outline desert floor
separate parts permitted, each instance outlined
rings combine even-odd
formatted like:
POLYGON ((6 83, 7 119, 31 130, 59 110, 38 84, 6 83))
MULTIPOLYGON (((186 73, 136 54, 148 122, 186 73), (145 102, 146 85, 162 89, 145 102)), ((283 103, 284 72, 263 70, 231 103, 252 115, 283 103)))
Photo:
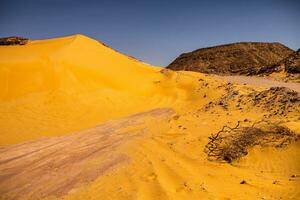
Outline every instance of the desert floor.
POLYGON ((96 41, 81 35, 76 35, 62 38, 29 42, 23 46, 7 46, 0 47, 0 171, 0 199, 63 199, 67 200, 76 199, 127 199, 152 200, 179 199, 300 199, 300 142, 296 139, 300 132, 300 110, 298 94, 288 89, 277 88, 283 86, 299 92, 299 84, 284 83, 240 77, 219 77, 192 72, 172 71, 146 64, 121 54, 96 41), (223 160, 211 160, 205 150, 212 134, 216 133, 225 126, 234 127, 238 124, 243 127, 249 127, 261 120, 289 129, 292 134, 284 136, 278 135, 267 139, 271 145, 260 145, 265 136, 253 141, 244 155, 230 162, 223 160))

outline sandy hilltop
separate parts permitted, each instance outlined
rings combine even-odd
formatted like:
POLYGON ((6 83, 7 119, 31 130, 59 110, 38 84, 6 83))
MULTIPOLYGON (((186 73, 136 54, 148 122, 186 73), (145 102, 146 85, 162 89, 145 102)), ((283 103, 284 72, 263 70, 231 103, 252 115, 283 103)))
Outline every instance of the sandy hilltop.
MULTIPOLYGON (((219 54, 212 54, 209 49, 193 53, 193 57, 181 56, 173 70, 149 65, 122 54, 95 40, 82 35, 74 35, 66 37, 44 40, 29 40, 22 38, 0 39, 0 200, 35 200, 39 199, 50 200, 62 199, 67 200, 98 200, 121 199, 136 200, 246 199, 284 200, 289 199, 300 199, 300 102, 299 85, 297 81, 299 53, 277 43, 255 44, 239 44, 225 47, 230 49, 230 53, 226 54, 224 49, 218 49, 219 54), (245 75, 252 62, 257 63, 252 75, 262 75, 285 78, 269 79, 261 77, 223 77, 203 71, 195 70, 186 71, 185 62, 200 63, 204 60, 210 68, 218 66, 207 62, 229 66, 229 70, 236 71, 240 65, 246 66, 238 75, 245 75), (239 64, 233 64, 235 57, 239 53, 244 58, 239 64), (227 55, 225 59, 216 59, 222 55, 227 55), (292 75, 293 81, 280 82, 282 80, 290 80, 292 75), (265 51, 263 55, 256 51, 265 51), (248 52, 248 47, 253 49, 248 52)), ((225 73, 221 71, 223 75, 237 75, 234 73, 225 73)))

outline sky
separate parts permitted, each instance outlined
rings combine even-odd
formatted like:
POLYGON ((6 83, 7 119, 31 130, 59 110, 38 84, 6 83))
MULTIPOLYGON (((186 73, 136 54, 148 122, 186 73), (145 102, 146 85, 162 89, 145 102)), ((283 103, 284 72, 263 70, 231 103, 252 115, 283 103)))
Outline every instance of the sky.
POLYGON ((182 53, 205 47, 228 43, 246 41, 279 42, 295 50, 300 48, 300 0, 212 0, 208 1, 192 0, 93 0, 0 0, 0 37, 13 36, 21 36, 33 39, 42 39, 66 36, 79 33, 96 39, 125 54, 130 55, 150 64, 161 66, 167 65, 182 53))

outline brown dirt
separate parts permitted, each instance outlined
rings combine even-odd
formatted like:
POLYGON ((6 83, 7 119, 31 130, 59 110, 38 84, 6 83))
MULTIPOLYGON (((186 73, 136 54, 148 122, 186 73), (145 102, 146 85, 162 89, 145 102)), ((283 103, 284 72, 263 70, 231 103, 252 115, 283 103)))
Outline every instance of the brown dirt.
POLYGON ((110 121, 93 128, 69 135, 60 137, 46 138, 0 148, 0 199, 39 199, 49 196, 61 196, 67 194, 78 186, 92 181, 106 172, 118 166, 126 164, 129 160, 127 156, 118 151, 119 147, 126 144, 134 138, 141 136, 147 131, 146 127, 141 125, 143 119, 150 117, 158 120, 174 113, 172 109, 156 109, 151 111, 133 115, 123 119, 110 121), (126 131, 126 127, 133 127, 138 126, 135 130, 126 131))

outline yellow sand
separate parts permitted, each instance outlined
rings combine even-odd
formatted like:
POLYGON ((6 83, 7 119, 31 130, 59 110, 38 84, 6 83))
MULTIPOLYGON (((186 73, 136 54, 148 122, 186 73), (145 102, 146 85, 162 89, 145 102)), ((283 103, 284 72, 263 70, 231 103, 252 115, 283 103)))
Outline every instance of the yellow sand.
POLYGON ((41 41, 33 41, 24 46, 0 46, 0 53, 0 128, 1 132, 0 145, 14 143, 43 136, 58 135, 72 132, 96 125, 105 120, 128 115, 137 112, 148 110, 152 108, 161 107, 176 103, 179 98, 189 98, 185 91, 192 87, 189 79, 179 84, 175 82, 176 77, 172 74, 163 74, 159 72, 162 68, 155 68, 123 55, 93 40, 81 35, 76 35, 64 38, 41 41))
MULTIPOLYGON (((174 72, 151 66, 121 54, 96 41, 81 35, 77 35, 62 38, 40 41, 33 41, 23 46, 0 46, 0 145, 14 144, 46 136, 63 135, 95 126, 106 120, 123 117, 131 114, 162 107, 171 107, 177 112, 177 116, 162 121, 158 125, 145 120, 149 125, 149 134, 137 139, 118 150, 127 155, 131 159, 127 165, 117 168, 100 177, 96 181, 79 186, 62 199, 139 199, 143 200, 176 199, 180 200, 201 199, 299 199, 300 151, 299 142, 285 149, 252 149, 248 155, 232 165, 207 161, 206 156, 203 150, 208 136, 226 124, 234 126, 238 120, 247 119, 253 121, 263 118, 264 112, 249 108, 247 111, 233 110, 224 111, 220 108, 216 108, 209 112, 199 110, 202 106, 225 93, 223 82, 199 73, 185 72, 174 72), (244 179, 248 184, 239 184, 244 179), (297 174, 296 178, 290 177, 297 174)), ((293 117, 285 124, 295 131, 300 132, 299 118, 293 117)), ((241 93, 247 92, 244 86, 237 86, 241 93)))

